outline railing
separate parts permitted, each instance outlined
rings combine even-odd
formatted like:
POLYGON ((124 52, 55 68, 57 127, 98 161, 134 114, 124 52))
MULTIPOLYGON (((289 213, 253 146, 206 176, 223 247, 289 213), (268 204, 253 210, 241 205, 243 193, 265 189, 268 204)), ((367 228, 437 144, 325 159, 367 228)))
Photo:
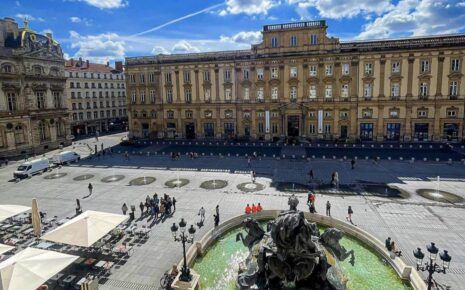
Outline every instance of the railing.
POLYGON ((300 22, 290 23, 280 24, 268 25, 264 26, 264 31, 270 31, 286 29, 302 28, 311 27, 319 27, 326 26, 326 24, 324 20, 319 20, 321 21, 312 21, 300 22))

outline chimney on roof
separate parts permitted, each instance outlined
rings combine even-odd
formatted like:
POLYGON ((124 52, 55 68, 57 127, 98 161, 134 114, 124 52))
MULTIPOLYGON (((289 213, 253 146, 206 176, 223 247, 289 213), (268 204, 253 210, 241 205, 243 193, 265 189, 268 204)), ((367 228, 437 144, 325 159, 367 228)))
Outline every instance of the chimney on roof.
POLYGON ((89 60, 86 60, 86 68, 89 68, 89 60))
POLYGON ((70 60, 71 67, 74 67, 74 60, 72 57, 70 60))
POLYGON ((53 39, 53 37, 52 33, 48 32, 46 34, 47 38, 52 39, 53 39))
POLYGON ((107 61, 106 66, 109 67, 110 65, 109 61, 107 61))
POLYGON ((83 63, 82 58, 82 57, 79 57, 79 67, 82 67, 82 61, 83 63))
POLYGON ((120 71, 118 72, 123 72, 123 62, 121 61, 116 61, 115 64, 115 70, 120 71))

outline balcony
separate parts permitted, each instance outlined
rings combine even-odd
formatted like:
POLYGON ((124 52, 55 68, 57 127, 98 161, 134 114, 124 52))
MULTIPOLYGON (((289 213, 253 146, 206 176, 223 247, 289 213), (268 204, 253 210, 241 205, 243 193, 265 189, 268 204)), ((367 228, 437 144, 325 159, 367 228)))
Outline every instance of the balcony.
POLYGON ((458 96, 456 95, 449 95, 449 99, 452 100, 458 100, 458 96))
POLYGON ((421 100, 428 100, 429 96, 424 96, 420 95, 418 98, 421 100))
POLYGON ((326 102, 332 102, 335 100, 331 97, 325 97, 324 100, 326 102))
POLYGON ((400 100, 400 96, 390 96, 390 100, 392 100, 396 101, 400 100))

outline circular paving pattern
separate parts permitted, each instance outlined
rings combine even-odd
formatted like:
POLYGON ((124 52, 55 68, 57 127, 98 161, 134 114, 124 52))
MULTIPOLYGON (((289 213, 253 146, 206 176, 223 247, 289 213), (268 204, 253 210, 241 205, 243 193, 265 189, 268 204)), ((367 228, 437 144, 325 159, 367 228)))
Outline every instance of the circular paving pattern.
POLYGON ((206 181, 201 184, 200 187, 204 189, 220 189, 226 187, 228 184, 228 182, 224 180, 208 180, 210 181, 206 181))
POLYGON ((130 185, 135 186, 147 185, 154 182, 156 179, 155 177, 145 176, 143 177, 141 177, 133 179, 129 182, 130 185))
POLYGON ((434 189, 419 189, 415 192, 424 198, 435 201, 439 202, 448 203, 460 203, 465 201, 464 198, 461 197, 457 195, 444 191, 438 191, 434 189))
POLYGON ((178 179, 173 179, 166 182, 165 181, 165 186, 169 187, 170 188, 177 188, 182 187, 186 185, 190 182, 188 179, 180 178, 178 179))
POLYGON ((363 185, 364 189, 368 194, 377 196, 393 198, 407 198, 408 194, 404 192, 399 191, 398 189, 392 188, 388 186, 380 184, 373 184, 369 185, 363 185))
POLYGON ((75 181, 82 181, 90 179, 94 177, 94 175, 90 174, 86 174, 78 176, 72 179, 75 181))
POLYGON ((278 182, 275 186, 278 191, 294 193, 304 193, 308 192, 311 188, 310 186, 304 184, 288 182, 278 182))
POLYGON ((246 182, 247 183, 242 183, 237 185, 237 188, 242 191, 245 192, 255 192, 263 190, 266 187, 262 184, 258 183, 246 182))
POLYGON ((314 191, 317 193, 322 194, 329 194, 348 195, 354 195, 358 194, 353 186, 345 184, 339 184, 337 188, 332 184, 328 183, 326 184, 320 184, 316 186, 314 191))
POLYGON ((111 175, 113 176, 108 176, 100 180, 103 182, 108 183, 109 183, 118 181, 123 179, 126 177, 123 175, 111 175))
POLYGON ((46 176, 44 176, 44 179, 56 179, 61 178, 67 175, 68 174, 63 172, 61 173, 56 173, 50 174, 46 176))

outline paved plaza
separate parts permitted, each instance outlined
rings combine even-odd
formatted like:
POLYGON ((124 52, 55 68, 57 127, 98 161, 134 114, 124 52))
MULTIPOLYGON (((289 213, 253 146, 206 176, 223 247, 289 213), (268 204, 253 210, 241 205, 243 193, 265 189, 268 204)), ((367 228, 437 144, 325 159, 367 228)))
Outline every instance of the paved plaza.
MULTIPOLYGON (((344 220, 350 204, 354 211, 353 220, 355 224, 371 233, 383 241, 390 235, 404 254, 403 258, 409 265, 414 265, 412 250, 418 247, 425 249, 425 245, 433 241, 442 250, 447 249, 452 257, 451 270, 445 275, 436 273, 435 277, 439 282, 461 290, 465 281, 465 205, 433 202, 417 195, 415 191, 422 188, 436 188, 436 176, 441 175, 440 189, 465 197, 465 186, 464 165, 460 163, 434 162, 382 161, 378 163, 359 159, 353 171, 349 161, 316 159, 311 161, 301 160, 264 158, 251 161, 251 168, 257 172, 257 182, 265 186, 262 191, 245 193, 238 189, 237 185, 251 181, 247 160, 243 157, 202 157, 192 160, 184 156, 177 160, 172 160, 167 156, 131 155, 127 162, 122 154, 89 159, 59 169, 59 173, 67 173, 64 177, 56 179, 43 179, 48 173, 17 182, 12 180, 12 174, 19 162, 12 163, 7 167, 0 168, 0 197, 3 204, 30 205, 32 197, 38 199, 40 209, 49 215, 61 218, 73 216, 75 212, 75 199, 80 198, 84 210, 95 210, 120 213, 122 204, 137 205, 136 217, 140 216, 138 205, 148 195, 167 193, 178 201, 173 216, 156 223, 146 218, 134 221, 139 224, 146 224, 153 229, 148 242, 137 247, 125 265, 117 267, 101 289, 157 289, 160 279, 164 272, 181 259, 183 247, 171 239, 170 226, 184 217, 189 224, 199 222, 198 211, 202 205, 206 210, 206 225, 196 232, 197 239, 213 227, 214 207, 219 204, 221 221, 243 213, 246 204, 260 202, 264 209, 286 209, 288 193, 276 189, 273 185, 280 182, 306 184, 308 180, 307 172, 312 168, 319 183, 329 183, 332 172, 338 171, 340 184, 357 184, 363 181, 391 184, 406 193, 408 197, 392 199, 362 194, 351 195, 335 193, 316 196, 316 208, 319 213, 324 213, 326 201, 332 202, 332 216, 344 220), (207 190, 200 188, 200 183, 214 179, 227 181, 228 185, 221 189, 207 190), (155 182, 140 186, 129 186, 131 180, 144 176, 157 178, 155 182), (180 188, 169 188, 164 183, 177 178, 190 180, 188 184, 180 188), (116 182, 106 183, 100 179, 113 175, 124 175, 123 179, 116 182), (83 181, 76 181, 72 179, 83 174, 95 175, 90 179, 83 181), (93 193, 90 197, 83 199, 88 193, 88 181, 93 184, 93 193)), ((103 142, 105 147, 117 144, 122 134, 101 137, 98 143, 93 138, 74 144, 74 149, 84 156, 89 155, 89 149, 103 142)), ((300 200, 299 209, 307 212, 306 193, 298 194, 300 200)))

